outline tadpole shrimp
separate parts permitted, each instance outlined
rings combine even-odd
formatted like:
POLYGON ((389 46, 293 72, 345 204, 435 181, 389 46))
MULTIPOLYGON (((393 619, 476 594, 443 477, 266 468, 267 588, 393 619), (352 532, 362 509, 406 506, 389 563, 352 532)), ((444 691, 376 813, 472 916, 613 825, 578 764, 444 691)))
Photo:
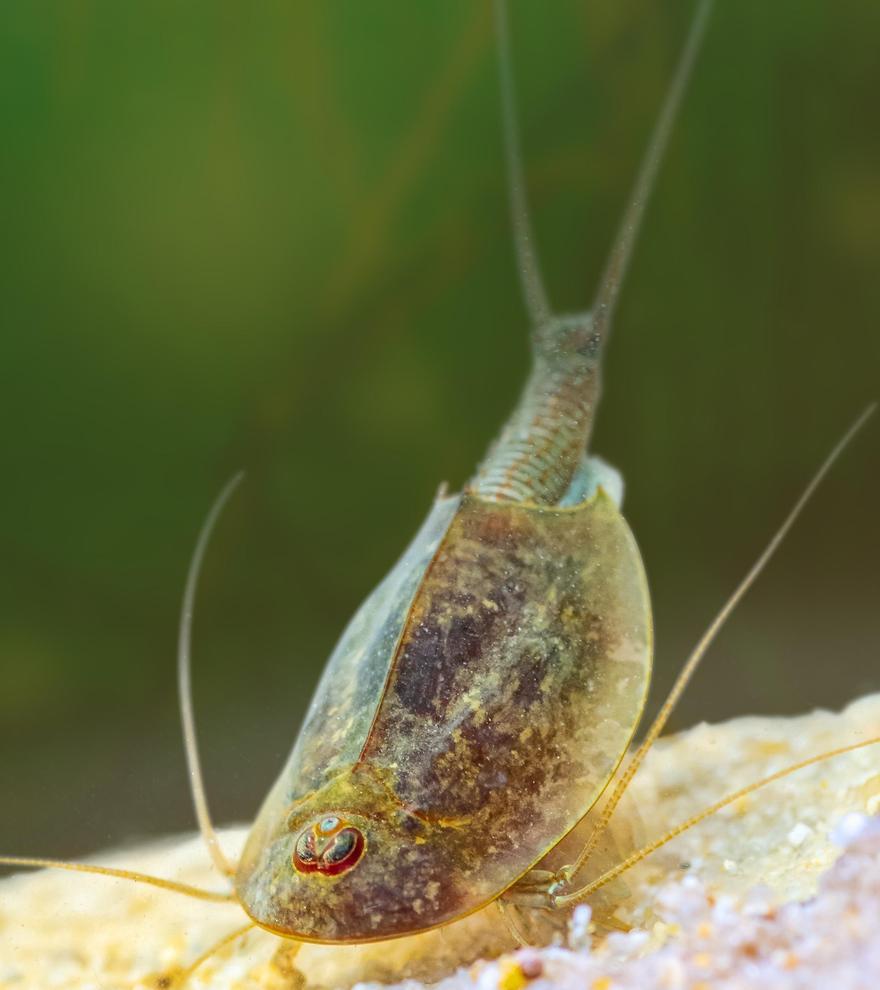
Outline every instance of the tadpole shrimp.
POLYGON ((587 451, 600 387, 600 365, 615 308, 650 193, 709 18, 711 0, 700 1, 590 310, 562 315, 553 309, 542 279, 529 219, 514 105, 506 7, 498 0, 500 71, 514 238, 523 293, 532 328, 532 371, 516 409, 461 494, 440 493, 414 541, 348 625, 331 657, 287 765, 260 810, 239 862, 231 862, 212 823, 197 748, 190 679, 190 633, 198 575, 209 536, 239 477, 224 488, 201 531, 186 584, 179 638, 179 689, 186 754, 198 827, 226 889, 209 890, 132 871, 29 857, 1 857, 2 865, 57 868, 123 878, 202 900, 240 903, 248 921, 186 967, 178 986, 212 953, 257 926, 297 943, 362 944, 443 928, 491 904, 564 912, 593 895, 676 837, 742 797, 798 770, 880 741, 866 738, 800 761, 719 799, 588 881, 583 875, 627 789, 719 629, 767 563, 835 459, 873 411, 863 413, 834 448, 767 546, 698 642, 639 744, 630 746, 644 708, 652 661, 652 619, 642 559, 620 509, 623 483, 617 471, 587 451), (563 866, 546 867, 546 858, 574 835, 581 849, 563 866), (602 797, 601 811, 585 821, 602 797))

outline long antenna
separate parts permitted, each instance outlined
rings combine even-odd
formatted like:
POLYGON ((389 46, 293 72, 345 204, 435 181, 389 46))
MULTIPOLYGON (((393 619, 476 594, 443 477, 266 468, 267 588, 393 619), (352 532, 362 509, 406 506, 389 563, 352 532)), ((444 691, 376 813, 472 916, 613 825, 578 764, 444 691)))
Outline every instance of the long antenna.
MULTIPOLYGON (((251 931, 258 927, 257 922, 251 922, 237 929, 218 940, 183 969, 176 974, 172 986, 176 990, 184 990, 190 979, 199 968, 209 959, 218 954, 225 948, 244 936, 251 931)), ((299 943, 295 943, 296 947, 293 954, 297 954, 299 943)))
POLYGON ((235 893, 208 891, 191 885, 130 870, 35 857, 19 857, 1 856, 0 865, 40 869, 56 869, 128 880, 168 890, 201 900, 216 902, 232 902, 236 900, 235 893))
POLYGON ((498 62, 502 103, 503 130, 511 216, 520 280, 525 303, 533 323, 537 328, 546 323, 552 316, 539 265, 530 221, 523 169, 520 137, 516 110, 510 35, 506 0, 495 0, 495 20, 498 39, 498 62))
POLYGON ((639 171, 615 241, 609 256, 598 290, 592 313, 594 331, 601 340, 606 337, 625 273, 628 266, 647 202, 653 187, 690 74, 704 35, 714 0, 700 0, 680 59, 639 171))
POLYGON ((783 779, 800 770, 842 755, 874 745, 880 744, 880 736, 874 736, 821 753, 794 763, 724 797, 702 811, 683 821, 660 837, 632 854, 594 880, 574 891, 557 895, 554 900, 554 907, 571 906, 584 900, 594 892, 612 881, 654 852, 693 827, 746 796, 766 786, 783 779))
POLYGON ((591 835, 577 859, 564 872, 564 881, 569 882, 588 860, 608 826, 614 812, 642 762, 665 726, 672 712, 706 652, 726 621, 769 562, 808 502, 839 456, 876 410, 876 404, 871 404, 856 420, 837 443, 806 487, 768 544, 704 632, 677 677, 672 688, 644 738, 634 753, 604 806, 591 835))
POLYGON ((235 871, 223 851, 213 825, 207 801, 198 748, 191 689, 191 635, 195 596, 200 571, 206 549, 215 524, 227 502, 244 477, 241 471, 228 482, 214 503, 202 527, 188 571, 183 600, 178 643, 178 671, 179 697, 186 757, 194 806, 199 827, 213 862, 222 875, 232 876, 235 871))

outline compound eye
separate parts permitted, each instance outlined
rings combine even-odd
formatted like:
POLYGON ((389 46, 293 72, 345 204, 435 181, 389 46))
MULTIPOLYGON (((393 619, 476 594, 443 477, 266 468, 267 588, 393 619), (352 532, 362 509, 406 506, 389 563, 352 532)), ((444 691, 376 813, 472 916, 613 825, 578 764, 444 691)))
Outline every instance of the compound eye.
POLYGON ((321 858, 321 863, 318 869, 326 875, 336 875, 351 868, 360 858, 364 849, 364 841, 362 833, 358 829, 351 827, 346 827, 339 831, 321 858))
POLYGON ((335 876, 353 867, 362 856, 365 846, 364 836, 358 828, 347 824, 336 816, 330 815, 315 821, 300 834, 296 841, 292 858, 295 869, 301 873, 319 873, 326 876, 335 876))
POLYGON ((294 858, 294 864, 299 871, 306 873, 316 871, 319 867, 319 863, 315 848, 314 837, 311 830, 307 830, 300 835, 295 845, 294 858))
POLYGON ((349 857, 356 846, 360 833, 356 830, 352 828, 346 828, 339 832, 331 846, 326 851, 323 858, 327 863, 337 864, 343 862, 349 857))

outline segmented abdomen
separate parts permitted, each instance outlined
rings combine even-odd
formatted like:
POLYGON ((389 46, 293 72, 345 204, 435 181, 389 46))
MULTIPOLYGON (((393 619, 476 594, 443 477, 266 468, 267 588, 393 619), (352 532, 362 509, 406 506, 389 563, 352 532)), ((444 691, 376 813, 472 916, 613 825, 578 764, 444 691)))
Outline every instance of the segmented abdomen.
POLYGON ((599 367, 596 359, 583 359, 575 363, 555 357, 550 359, 538 358, 517 407, 468 486, 468 490, 485 499, 496 501, 532 502, 547 505, 557 504, 565 493, 583 457, 588 440, 599 389, 599 367))

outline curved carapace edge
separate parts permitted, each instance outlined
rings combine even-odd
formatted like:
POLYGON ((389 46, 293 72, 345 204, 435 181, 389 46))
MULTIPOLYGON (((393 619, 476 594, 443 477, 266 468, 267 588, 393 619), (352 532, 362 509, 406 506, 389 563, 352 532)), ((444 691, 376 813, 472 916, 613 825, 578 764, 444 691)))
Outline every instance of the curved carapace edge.
POLYGON ((290 760, 256 819, 236 876, 236 890, 244 908, 262 927, 309 942, 361 942, 412 934, 464 916, 494 899, 544 856, 591 808, 615 771, 640 718, 650 676, 652 639, 649 598, 642 563, 631 532, 615 504, 601 490, 590 500, 570 509, 492 502, 471 495, 439 500, 402 560, 356 614, 332 656, 290 760), (337 855, 350 857, 339 872, 302 869, 313 831, 322 824, 349 830, 337 855), (351 841, 361 842, 355 858, 351 841))

